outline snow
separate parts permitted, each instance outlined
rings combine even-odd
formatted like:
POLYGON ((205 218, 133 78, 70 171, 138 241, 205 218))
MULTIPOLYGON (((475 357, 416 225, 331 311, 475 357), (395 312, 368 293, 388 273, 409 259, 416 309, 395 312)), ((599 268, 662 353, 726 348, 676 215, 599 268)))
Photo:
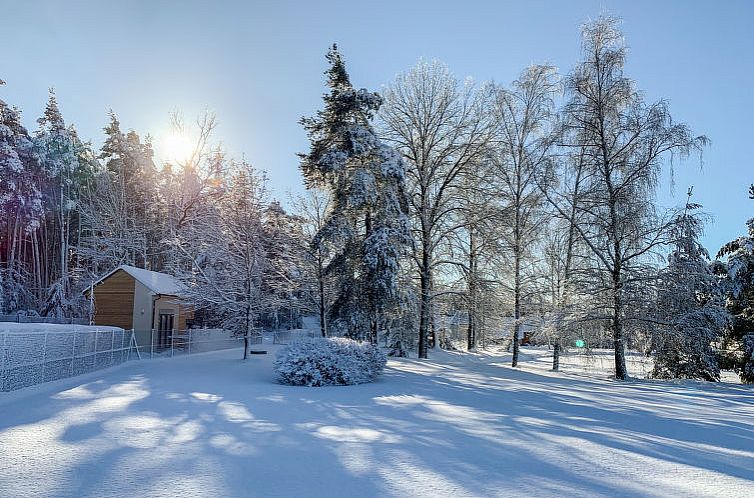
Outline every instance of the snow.
POLYGON ((74 376, 79 374, 109 367, 127 360, 129 356, 131 334, 118 327, 68 325, 4 323, 0 322, 0 391, 10 391, 53 380, 74 376))
POLYGON ((122 331, 122 328, 110 326, 93 326, 69 324, 30 323, 0 322, 0 334, 7 333, 23 334, 64 333, 83 332, 106 331, 122 331))
POLYGON ((129 362, 118 367, 0 395, 0 497, 25 497, 373 496, 751 496, 754 483, 754 390, 747 386, 698 382, 617 382, 600 377, 548 372, 539 363, 547 352, 523 348, 522 369, 511 369, 507 353, 432 353, 430 360, 391 359, 383 375, 373 384, 312 388, 275 384, 272 363, 276 346, 265 344, 270 353, 241 361, 238 349, 179 358, 129 362))
POLYGON ((317 387, 328 385, 352 385, 373 382, 382 372, 386 363, 386 357, 380 349, 368 342, 361 342, 345 338, 314 338, 312 339, 295 341, 278 351, 273 365, 279 382, 290 385, 317 387))
POLYGON ((168 274, 152 271, 128 265, 121 265, 94 283, 95 286, 118 270, 123 270, 145 286, 154 294, 169 295, 175 296, 179 295, 183 289, 181 282, 176 278, 168 274))

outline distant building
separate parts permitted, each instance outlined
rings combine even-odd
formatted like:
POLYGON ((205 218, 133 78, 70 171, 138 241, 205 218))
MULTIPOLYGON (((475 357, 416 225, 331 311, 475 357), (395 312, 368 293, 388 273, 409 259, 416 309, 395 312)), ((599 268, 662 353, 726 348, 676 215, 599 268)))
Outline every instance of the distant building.
MULTIPOLYGON (((94 303, 94 313, 93 324, 115 326, 135 330, 138 344, 148 344, 151 338, 154 343, 160 345, 168 344, 173 330, 186 330, 193 322, 193 309, 181 301, 182 284, 173 276, 163 273, 155 272, 126 265, 121 265, 93 283, 94 303)), ((88 299, 91 287, 84 292, 88 299)))

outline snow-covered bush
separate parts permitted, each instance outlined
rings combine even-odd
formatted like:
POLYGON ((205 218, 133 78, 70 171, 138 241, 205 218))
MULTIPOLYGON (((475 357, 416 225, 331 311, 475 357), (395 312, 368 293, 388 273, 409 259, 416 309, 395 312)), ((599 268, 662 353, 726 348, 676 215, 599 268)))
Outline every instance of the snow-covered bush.
POLYGON ((342 338, 321 338, 294 342, 279 351, 274 362, 274 369, 280 382, 284 384, 313 386, 338 385, 350 385, 371 382, 382 372, 386 363, 386 357, 378 348, 369 343, 342 338))

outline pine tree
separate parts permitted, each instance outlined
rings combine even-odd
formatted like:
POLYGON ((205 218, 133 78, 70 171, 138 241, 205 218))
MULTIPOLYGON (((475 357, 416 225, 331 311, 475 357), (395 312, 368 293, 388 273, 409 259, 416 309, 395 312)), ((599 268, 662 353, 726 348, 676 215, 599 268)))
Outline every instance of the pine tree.
POLYGON ((301 154, 301 168, 308 186, 326 187, 332 195, 332 206, 322 230, 315 236, 314 244, 330 251, 327 273, 340 275, 340 289, 331 310, 334 319, 348 336, 376 341, 379 332, 399 309, 398 278, 401 258, 411 241, 406 214, 407 204, 404 195, 404 165, 399 155, 376 136, 370 121, 382 102, 381 97, 364 89, 356 90, 352 86, 341 55, 334 44, 326 57, 331 66, 327 72, 330 93, 324 96, 325 107, 313 118, 304 118, 301 122, 310 137, 311 147, 309 154, 301 154))
POLYGON ((72 236, 76 233, 71 230, 75 219, 74 211, 77 210, 80 187, 76 182, 76 176, 80 171, 77 137, 72 129, 67 128, 59 109, 54 91, 51 88, 49 98, 43 116, 36 120, 39 126, 35 138, 35 144, 42 160, 44 171, 45 224, 40 230, 47 233, 36 232, 34 236, 40 238, 38 245, 44 253, 42 259, 48 263, 40 270, 40 286, 48 289, 43 303, 42 314, 59 318, 73 316, 76 312, 76 296, 72 293, 70 264, 72 236))
MULTIPOLYGON (((37 307, 28 280, 30 262, 33 258, 28 246, 28 235, 39 228, 43 212, 42 194, 38 183, 41 173, 40 160, 30 136, 20 120, 20 111, 10 106, 0 98, 0 214, 0 269, 4 309, 0 311, 9 311, 37 307)), ((0 86, 5 83, 0 79, 0 86)))
POLYGON ((149 137, 143 142, 135 131, 123 133, 116 115, 111 110, 109 123, 104 129, 107 136, 99 157, 104 163, 104 171, 97 176, 94 189, 84 212, 89 230, 85 238, 83 252, 101 272, 123 263, 160 271, 158 263, 159 244, 162 237, 159 228, 158 197, 156 188, 157 174, 153 159, 153 153, 149 137))
POLYGON ((725 310, 722 290, 711 268, 708 252, 701 245, 698 239, 701 233, 702 222, 696 211, 702 207, 690 201, 691 192, 689 188, 687 203, 684 210, 675 221, 675 247, 668 257, 668 266, 659 274, 658 324, 653 333, 653 349, 655 353, 655 363, 652 376, 658 378, 683 378, 719 381, 720 370, 713 344, 718 342, 729 321, 729 316, 725 310))

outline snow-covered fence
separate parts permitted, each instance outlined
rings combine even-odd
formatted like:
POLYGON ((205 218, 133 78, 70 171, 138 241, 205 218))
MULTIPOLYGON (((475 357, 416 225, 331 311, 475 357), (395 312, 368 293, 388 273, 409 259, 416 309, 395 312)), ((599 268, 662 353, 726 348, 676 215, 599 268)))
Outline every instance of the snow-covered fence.
POLYGON ((131 349, 132 333, 116 327, 101 327, 50 325, 3 324, 0 328, 0 392, 13 390, 41 383, 73 376, 109 367, 123 362, 135 354, 131 349))
POLYGON ((293 341, 301 339, 319 338, 321 333, 317 330, 299 329, 294 329, 292 330, 277 330, 273 332, 273 344, 288 344, 293 341))
POLYGON ((241 347, 243 346, 243 337, 236 335, 231 331, 222 329, 193 329, 169 331, 162 331, 154 330, 138 331, 134 332, 138 350, 141 358, 147 358, 184 355, 241 347))
POLYGON ((85 325, 89 323, 87 319, 83 318, 60 318, 50 317, 32 316, 21 313, 17 313, 13 314, 0 314, 0 322, 30 323, 35 324, 62 324, 85 325))

